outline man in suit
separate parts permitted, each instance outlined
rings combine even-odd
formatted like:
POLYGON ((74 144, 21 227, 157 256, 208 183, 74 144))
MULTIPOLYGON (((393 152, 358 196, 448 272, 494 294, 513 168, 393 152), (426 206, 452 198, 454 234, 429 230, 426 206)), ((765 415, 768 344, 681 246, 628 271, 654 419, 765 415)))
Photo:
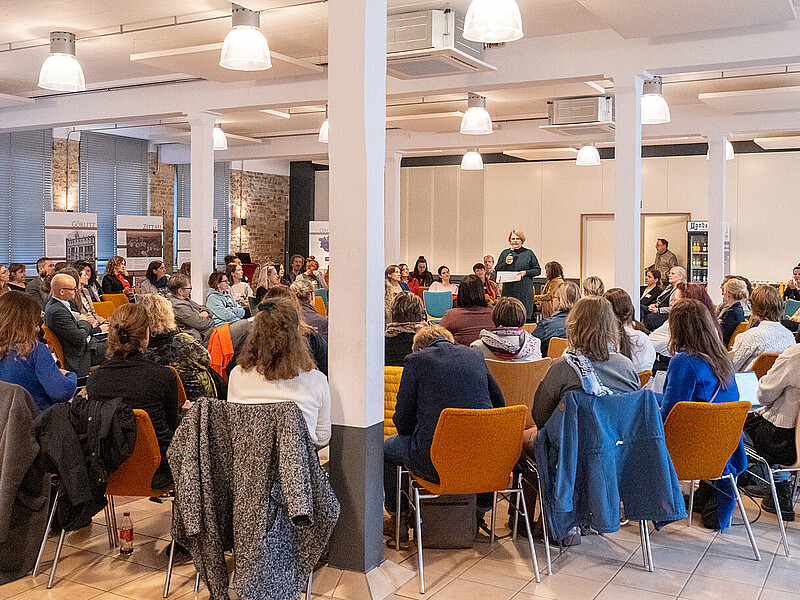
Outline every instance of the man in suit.
POLYGON ((32 279, 26 286, 26 293, 36 300, 36 301, 43 310, 48 300, 48 293, 42 287, 42 283, 45 277, 54 273, 54 264, 52 259, 46 257, 42 257, 36 262, 37 270, 37 276, 32 279))
POLYGON ((53 332, 61 344, 66 364, 61 367, 75 372, 80 377, 88 376, 92 366, 99 365, 105 358, 106 341, 96 339, 96 335, 103 332, 101 328, 94 328, 90 321, 90 316, 77 314, 72 311, 70 304, 75 298, 77 287, 75 279, 71 275, 60 273, 54 276, 51 283, 52 296, 45 306, 45 323, 53 332))

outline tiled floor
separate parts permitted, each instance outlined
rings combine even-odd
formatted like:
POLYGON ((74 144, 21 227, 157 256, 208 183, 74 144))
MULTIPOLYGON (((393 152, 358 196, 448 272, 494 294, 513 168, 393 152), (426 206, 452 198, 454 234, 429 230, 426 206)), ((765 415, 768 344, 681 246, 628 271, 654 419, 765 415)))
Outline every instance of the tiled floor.
MULTIPOLYGON (((655 573, 644 571, 636 523, 625 526, 617 533, 606 536, 584 536, 582 544, 559 555, 554 549, 553 575, 542 574, 542 583, 535 583, 526 539, 501 539, 493 546, 479 542, 470 550, 424 550, 427 593, 421 597, 416 576, 408 580, 410 571, 416 574, 416 553, 386 549, 386 566, 374 579, 375 589, 400 586, 392 599, 427 598, 438 600, 666 600, 680 598, 695 600, 800 600, 800 523, 790 523, 788 531, 793 557, 784 557, 775 517, 764 513, 753 526, 763 561, 755 562, 743 526, 735 526, 723 535, 679 522, 651 534, 655 573)), ((56 585, 50 590, 45 589, 57 537, 48 542, 45 570, 35 578, 27 577, 0 587, 0 599, 31 600, 156 600, 162 597, 169 531, 169 502, 161 505, 137 499, 123 506, 132 513, 136 535, 134 555, 121 559, 115 549, 109 549, 102 512, 91 526, 67 536, 58 569, 56 585)), ((369 596, 363 576, 322 566, 314 575, 314 599, 368 600, 369 596)), ((194 568, 189 560, 174 567, 170 599, 193 600, 194 568)), ((536 546, 541 568, 545 568, 543 548, 538 542, 536 546)), ((752 501, 744 500, 752 519, 758 512, 752 501)), ((203 585, 197 598, 209 597, 203 585)), ((123 502, 118 498, 117 510, 121 517, 123 502)))

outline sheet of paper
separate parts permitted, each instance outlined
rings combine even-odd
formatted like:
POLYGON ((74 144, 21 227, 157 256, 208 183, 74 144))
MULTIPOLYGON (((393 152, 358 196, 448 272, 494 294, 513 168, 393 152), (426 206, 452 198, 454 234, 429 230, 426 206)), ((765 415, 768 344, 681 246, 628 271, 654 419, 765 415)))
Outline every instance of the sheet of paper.
POLYGON ((497 283, 501 283, 516 282, 521 280, 523 272, 497 271, 497 283))

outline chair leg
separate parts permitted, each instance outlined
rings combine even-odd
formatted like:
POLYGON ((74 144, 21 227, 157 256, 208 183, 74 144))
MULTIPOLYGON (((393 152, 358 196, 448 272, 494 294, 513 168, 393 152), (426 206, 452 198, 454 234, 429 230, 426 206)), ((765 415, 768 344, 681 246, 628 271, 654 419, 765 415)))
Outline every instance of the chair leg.
POLYGON ((652 552, 650 544, 648 521, 641 520, 639 524, 641 544, 643 557, 643 567, 650 572, 654 572, 654 567, 652 557, 652 552))
POLYGON ((119 537, 119 533, 117 524, 114 497, 112 496, 108 496, 109 505, 108 507, 110 512, 111 518, 112 529, 114 542, 114 546, 119 546, 120 542, 119 537))
POLYGON ((647 545, 647 552, 649 567, 649 571, 652 572, 654 571, 654 566, 652 554, 652 547, 650 539, 649 531, 649 527, 646 521, 644 524, 644 530, 645 538, 647 545))
POLYGON ((695 480, 691 480, 690 485, 689 501, 688 522, 688 527, 691 528, 692 526, 692 520, 694 500, 695 484, 695 480))
POLYGON ((396 498, 396 510, 395 515, 396 519, 395 532, 395 545, 396 551, 400 552, 400 540, 401 518, 401 504, 402 482, 402 466, 397 465, 397 475, 396 498))
POLYGON ((416 522, 416 536, 418 556, 419 574, 419 583, 420 595, 425 593, 424 573, 423 564, 423 551, 421 527, 421 517, 419 491, 417 487, 414 487, 415 518, 416 522))
MULTIPOLYGON (((312 570, 309 575, 308 582, 306 590, 306 600, 310 600, 312 596, 311 597, 312 592, 313 572, 313 568, 312 566, 312 570)), ((197 592, 197 590, 194 591, 197 592)))
POLYGON ((495 526, 496 520, 495 522, 497 503, 497 492, 493 492, 493 500, 491 517, 490 540, 490 546, 493 546, 495 538, 495 526))
MULTIPOLYGON (((195 594, 199 593, 201 577, 199 571, 196 573, 194 589, 195 594)), ((310 575, 309 582, 309 591, 310 593, 311 585, 311 577, 310 575)))
POLYGON ((175 547, 175 542, 174 537, 170 543, 169 550, 169 554, 167 568, 165 578, 165 582, 163 594, 163 599, 168 597, 171 578, 173 568, 175 547))
POLYGON ((65 538, 66 530, 62 529, 56 551, 52 567, 51 568, 51 573, 47 585, 47 589, 51 589, 53 585, 56 571, 65 538))
MULTIPOLYGON (((512 540, 516 542, 518 530, 519 515, 520 499, 520 494, 516 494, 516 498, 514 514, 514 518, 512 534, 512 540)), ((523 478, 521 472, 518 478, 518 486, 521 491, 523 484, 523 478)))
POLYGON ((109 548, 114 548, 114 538, 113 529, 111 524, 111 520, 110 511, 108 502, 104 508, 104 515, 106 523, 107 534, 108 538, 109 548))
POLYGON ((639 521, 639 530, 641 546, 643 561, 643 565, 645 569, 649 570, 649 565, 647 561, 646 543, 645 541, 643 527, 643 521, 639 521))
MULTIPOLYGON (((745 526, 747 534, 751 544, 755 557, 755 561, 761 561, 761 556, 755 540, 745 508, 736 484, 736 480, 732 474, 728 474, 726 477, 731 482, 734 492, 737 504, 745 526)), ((782 532, 785 535, 783 528, 783 524, 780 518, 780 508, 778 504, 773 480, 771 471, 768 470, 774 497, 775 503, 782 532)), ((788 543, 785 547, 788 553, 788 543)))
POLYGON ((532 556, 532 561, 535 574, 536 583, 541 583, 541 577, 538 565, 538 560, 536 555, 532 533, 531 520, 524 496, 521 487, 518 491, 518 496, 521 500, 527 531, 527 535, 532 556))
POLYGON ((785 524, 783 520, 782 513, 778 500, 777 491, 772 470, 769 466, 767 469, 772 496, 775 508, 776 508, 777 519, 786 556, 790 557, 790 550, 785 529, 785 524))
POLYGON ((35 577, 39 568, 49 534, 51 530, 54 517, 56 512, 60 490, 60 484, 56 489, 53 506, 50 513, 44 534, 35 565, 33 570, 32 577, 35 577))
POLYGON ((537 477, 537 493, 541 516, 542 522, 542 526, 547 562, 548 575, 552 575, 552 568, 551 553, 547 519, 540 477, 539 476, 538 468, 534 466, 534 471, 537 477))

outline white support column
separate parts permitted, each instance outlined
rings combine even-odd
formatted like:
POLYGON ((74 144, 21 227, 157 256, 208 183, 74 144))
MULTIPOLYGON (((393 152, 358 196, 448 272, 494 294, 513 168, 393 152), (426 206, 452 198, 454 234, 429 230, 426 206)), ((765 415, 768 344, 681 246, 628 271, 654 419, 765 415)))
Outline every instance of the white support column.
MULTIPOLYGON (((615 277, 614 286, 624 289, 635 299, 639 297, 641 236, 641 99, 643 79, 640 75, 628 74, 614 77, 615 108, 616 116, 615 141, 615 240, 615 277)), ((633 301, 637 316, 639 312, 639 302, 633 301)))
POLYGON ((188 120, 191 127, 191 251, 190 258, 192 266, 191 274, 192 286, 192 299, 199 304, 205 304, 205 289, 209 276, 214 268, 213 245, 214 158, 213 141, 213 130, 216 118, 212 113, 197 113, 188 115, 188 120))
POLYGON ((342 506, 340 519, 331 541, 330 564, 335 567, 365 573, 383 562, 382 525, 384 354, 384 208, 386 40, 387 0, 330 0, 328 4, 329 40, 328 82, 330 191, 330 281, 329 376, 332 399, 331 482, 342 506))
POLYGON ((720 287, 723 277, 727 274, 726 269, 724 251, 727 216, 726 195, 726 135, 722 133, 708 134, 709 155, 708 170, 708 293, 715 302, 721 301, 720 287))
POLYGON ((390 152, 386 154, 385 173, 384 218, 385 228, 385 261, 387 265, 402 262, 400 236, 401 168, 402 154, 397 152, 390 152))

